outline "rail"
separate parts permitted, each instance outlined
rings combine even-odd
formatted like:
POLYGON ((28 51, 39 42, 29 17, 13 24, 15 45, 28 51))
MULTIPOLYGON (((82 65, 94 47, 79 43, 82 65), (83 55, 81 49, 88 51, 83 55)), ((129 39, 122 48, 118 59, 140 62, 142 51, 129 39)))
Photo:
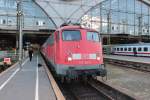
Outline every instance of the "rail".
POLYGON ((92 86, 92 87, 96 89, 103 94, 109 98, 109 100, 136 100, 136 97, 133 97, 127 94, 122 91, 116 89, 111 86, 109 86, 109 85, 104 83, 100 81, 95 79, 92 79, 87 82, 92 86))
POLYGON ((58 80, 57 82, 62 91, 65 96, 67 100, 136 100, 136 98, 129 95, 110 86, 101 82, 98 80, 91 78, 85 81, 77 80, 78 81, 74 80, 73 82, 69 83, 65 82, 67 83, 60 83, 58 80))
POLYGON ((52 75, 46 65, 43 65, 45 69, 49 79, 51 83, 53 89, 55 93, 55 95, 57 99, 58 100, 65 100, 65 98, 61 92, 54 79, 52 75))

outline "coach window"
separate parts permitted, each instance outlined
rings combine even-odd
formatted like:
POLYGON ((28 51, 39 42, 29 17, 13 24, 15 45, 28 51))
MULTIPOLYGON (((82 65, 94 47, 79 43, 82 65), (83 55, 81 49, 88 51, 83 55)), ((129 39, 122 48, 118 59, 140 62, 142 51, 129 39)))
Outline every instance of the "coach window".
POLYGON ((128 48, 128 51, 131 51, 131 48, 128 48))
POLYGON ((144 47, 144 50, 145 52, 149 50, 148 49, 147 47, 144 47))
POLYGON ((124 48, 124 51, 127 51, 127 48, 124 48))
POLYGON ((99 37, 97 32, 87 32, 87 40, 98 42, 99 42, 99 37))
POLYGON ((136 51, 136 48, 134 46, 133 51, 136 51))
POLYGON ((121 51, 123 51, 123 48, 121 48, 121 51))
POLYGON ((68 41, 77 41, 81 40, 81 34, 79 30, 65 30, 62 32, 62 36, 63 40, 68 41))
POLYGON ((56 41, 60 40, 59 39, 59 31, 57 31, 56 34, 56 41))
POLYGON ((49 39, 48 37, 48 43, 49 45, 53 45, 54 43, 54 35, 53 33, 50 37, 49 39))
POLYGON ((117 51, 119 51, 119 48, 117 48, 117 51))
POLYGON ((140 47, 139 46, 138 51, 142 51, 142 48, 140 47))

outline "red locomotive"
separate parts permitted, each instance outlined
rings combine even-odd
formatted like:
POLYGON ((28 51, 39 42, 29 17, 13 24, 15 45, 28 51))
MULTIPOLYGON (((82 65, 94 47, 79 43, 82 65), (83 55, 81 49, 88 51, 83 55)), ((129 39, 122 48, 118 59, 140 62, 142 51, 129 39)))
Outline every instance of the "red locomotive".
POLYGON ((54 33, 50 35, 46 42, 43 44, 42 49, 42 53, 46 59, 46 60, 52 64, 52 68, 58 76, 62 78, 63 80, 64 78, 71 79, 76 78, 82 76, 95 76, 99 75, 103 77, 106 75, 106 71, 104 67, 102 51, 102 45, 98 34, 99 33, 94 30, 83 28, 80 26, 63 26, 55 31, 54 33))

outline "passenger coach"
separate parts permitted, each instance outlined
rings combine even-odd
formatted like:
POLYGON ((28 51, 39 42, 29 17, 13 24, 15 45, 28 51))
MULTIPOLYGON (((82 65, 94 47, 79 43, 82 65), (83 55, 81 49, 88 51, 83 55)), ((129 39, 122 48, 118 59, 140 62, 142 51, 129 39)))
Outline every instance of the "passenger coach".
POLYGON ((112 54, 123 55, 127 55, 142 56, 146 56, 150 57, 150 43, 139 43, 137 44, 127 44, 117 45, 113 45, 111 51, 112 49, 112 54))

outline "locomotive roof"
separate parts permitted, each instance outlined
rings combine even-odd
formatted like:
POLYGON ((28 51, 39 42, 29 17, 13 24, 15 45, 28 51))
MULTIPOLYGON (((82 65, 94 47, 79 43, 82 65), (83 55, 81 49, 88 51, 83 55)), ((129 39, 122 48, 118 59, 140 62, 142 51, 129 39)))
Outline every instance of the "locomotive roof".
POLYGON ((91 31, 95 31, 97 30, 86 28, 84 28, 80 26, 74 25, 67 25, 69 26, 64 26, 59 28, 58 30, 67 30, 71 29, 69 30, 74 29, 83 29, 91 31))

